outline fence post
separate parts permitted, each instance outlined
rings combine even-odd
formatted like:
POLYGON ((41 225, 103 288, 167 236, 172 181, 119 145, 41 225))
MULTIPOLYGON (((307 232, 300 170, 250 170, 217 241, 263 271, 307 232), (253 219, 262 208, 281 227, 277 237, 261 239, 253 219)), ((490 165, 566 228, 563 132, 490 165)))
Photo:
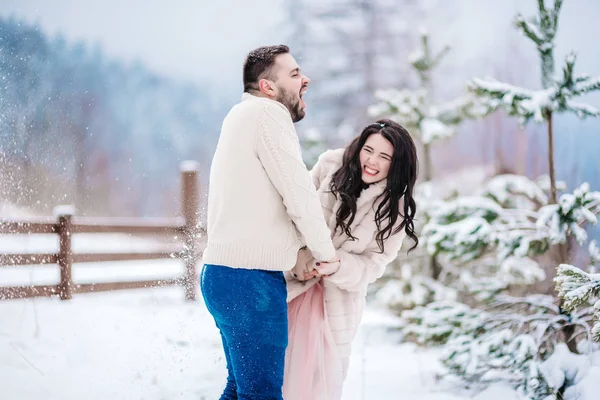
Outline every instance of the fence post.
POLYGON ((185 254, 184 261, 186 269, 185 276, 185 286, 186 300, 191 301, 196 300, 197 290, 197 275, 196 266, 198 259, 198 243, 199 239, 198 234, 198 210, 200 194, 198 181, 199 169, 198 163, 193 161, 183 161, 181 165, 182 199, 182 213, 185 221, 184 232, 184 238, 185 254))
POLYGON ((53 213, 58 217, 58 232, 60 241, 60 245, 58 257, 58 262, 60 270, 60 277, 59 294, 61 300, 68 300, 72 298, 72 217, 74 213, 74 208, 70 206, 56 206, 53 213))

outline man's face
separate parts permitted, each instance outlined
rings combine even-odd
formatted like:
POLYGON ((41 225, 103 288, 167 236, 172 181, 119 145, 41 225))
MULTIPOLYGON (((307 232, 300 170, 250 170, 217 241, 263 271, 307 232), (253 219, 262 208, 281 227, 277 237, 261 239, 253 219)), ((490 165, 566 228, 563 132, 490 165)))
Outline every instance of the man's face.
POLYGON ((302 74, 296 60, 289 54, 281 54, 276 57, 274 69, 276 73, 274 82, 277 93, 275 100, 281 103, 287 107, 291 114, 293 122, 297 122, 303 119, 305 115, 305 110, 306 106, 302 98, 307 89, 310 79, 302 74))

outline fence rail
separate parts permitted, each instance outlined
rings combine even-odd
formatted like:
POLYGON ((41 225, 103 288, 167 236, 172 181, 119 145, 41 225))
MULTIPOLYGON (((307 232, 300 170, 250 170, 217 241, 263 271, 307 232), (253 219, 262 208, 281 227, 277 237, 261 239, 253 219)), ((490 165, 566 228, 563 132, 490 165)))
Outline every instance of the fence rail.
POLYGON ((197 278, 196 265, 199 259, 199 254, 204 242, 205 232, 198 224, 199 188, 197 163, 184 162, 181 171, 181 211, 182 217, 145 219, 137 218, 101 218, 77 217, 69 207, 62 206, 56 207, 57 218, 24 218, 17 221, 0 219, 0 234, 59 234, 59 251, 55 253, 0 253, 0 276, 3 267, 45 264, 57 264, 60 271, 60 281, 56 285, 0 287, 0 300, 22 298, 58 296, 63 300, 71 299, 74 294, 130 289, 169 286, 184 286, 186 299, 192 301, 197 297, 197 278), (83 283, 74 283, 72 277, 72 267, 74 263, 106 262, 161 259, 181 259, 185 266, 185 272, 182 277, 175 278, 121 282, 83 283), (106 233, 147 234, 169 236, 179 241, 182 246, 174 251, 163 250, 157 251, 105 253, 74 253, 72 249, 72 235, 83 233, 89 234, 106 233))

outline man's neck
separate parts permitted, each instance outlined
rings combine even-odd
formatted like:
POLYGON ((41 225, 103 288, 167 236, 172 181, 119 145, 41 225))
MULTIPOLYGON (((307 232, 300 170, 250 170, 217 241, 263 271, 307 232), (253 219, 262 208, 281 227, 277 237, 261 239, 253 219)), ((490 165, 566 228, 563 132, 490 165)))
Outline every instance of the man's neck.
POLYGON ((273 98, 272 98, 259 90, 254 90, 252 89, 246 92, 247 93, 256 97, 260 97, 265 98, 272 100, 276 100, 273 98))

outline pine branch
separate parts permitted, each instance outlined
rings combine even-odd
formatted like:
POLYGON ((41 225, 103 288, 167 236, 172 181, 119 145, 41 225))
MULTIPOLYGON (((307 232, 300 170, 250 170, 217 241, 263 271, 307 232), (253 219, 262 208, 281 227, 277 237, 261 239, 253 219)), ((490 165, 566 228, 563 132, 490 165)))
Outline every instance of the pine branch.
POLYGON ((600 77, 593 78, 580 76, 577 79, 572 90, 573 95, 577 95, 584 94, 590 92, 595 91, 600 89, 600 77))
POLYGON ((574 266, 566 264, 561 264, 558 268, 557 275, 554 279, 559 297, 564 300, 562 307, 568 311, 572 311, 576 308, 586 303, 594 296, 600 296, 600 274, 589 274, 574 266))
POLYGON ((563 68, 563 77, 562 82, 559 82, 559 86, 564 87, 572 91, 574 84, 575 79, 574 72, 574 65, 576 61, 576 55, 573 53, 569 53, 565 58, 565 65, 563 68))
POLYGON ((506 209, 502 211, 504 212, 503 213, 510 215, 524 216, 528 218, 538 219, 538 214, 534 211, 527 210, 521 209, 506 209))
POLYGON ((456 126, 467 119, 474 119, 483 117, 494 109, 486 104, 480 104, 473 98, 459 98, 449 103, 438 105, 432 104, 430 82, 432 70, 438 65, 451 48, 446 46, 438 53, 433 56, 429 46, 429 36, 425 32, 421 36, 421 47, 410 54, 408 59, 409 63, 420 77, 420 84, 418 89, 414 91, 404 90, 400 91, 394 90, 376 91, 375 96, 377 102, 369 107, 368 114, 372 116, 386 116, 405 126, 411 133, 418 136, 423 144, 427 145, 439 140, 454 136, 456 132, 456 126))
POLYGON ((526 21, 520 13, 515 19, 515 26, 523 31, 524 34, 534 42, 537 46, 541 46, 544 42, 544 39, 537 25, 533 22, 526 21))
POLYGON ((578 331, 576 330, 574 331, 572 336, 569 338, 567 338, 567 342, 573 340, 574 340, 580 335, 585 332, 587 340, 590 341, 594 340, 592 330, 587 322, 588 321, 581 321, 577 321, 572 324, 573 326, 577 327, 581 327, 582 329, 578 331))
POLYGON ((555 0, 554 8, 553 13, 553 18, 554 26, 557 27, 558 25, 558 17, 560 13, 560 10, 562 6, 563 0, 555 0))
MULTIPOLYGON (((570 101, 567 101, 565 107, 564 106, 565 111, 569 111, 574 113, 578 118, 582 119, 586 117, 600 117, 600 110, 590 105, 582 103, 578 103, 570 101)), ((600 86, 600 79, 599 84, 600 86)))
POLYGON ((543 15, 546 13, 545 2, 544 0, 537 0, 538 4, 538 9, 539 15, 543 15))
POLYGON ((538 8, 540 21, 540 25, 543 31, 545 28, 546 30, 551 27, 554 20, 553 16, 551 14, 547 8, 546 10, 545 4, 545 0, 538 0, 538 8))
POLYGON ((517 334, 507 329, 487 333, 477 338, 473 338, 468 336, 458 337, 449 343, 443 357, 442 361, 450 370, 454 374, 469 382, 475 383, 484 387, 488 384, 497 381, 507 381, 515 387, 522 387, 526 388, 531 385, 535 391, 545 394, 549 393, 548 387, 538 370, 537 359, 538 342, 530 335, 517 334))
POLYGON ((492 78, 481 79, 479 78, 473 78, 468 84, 469 88, 473 90, 476 94, 492 98, 502 99, 505 104, 510 104, 515 101, 527 99, 531 99, 533 91, 521 88, 498 81, 492 78))
POLYGON ((575 54, 567 55, 562 78, 559 82, 554 80, 554 68, 553 41, 556 34, 559 12, 562 6, 562 1, 556 0, 552 9, 546 9, 543 0, 538 0, 539 18, 532 21, 527 21, 520 15, 516 16, 515 24, 537 45, 541 58, 543 90, 533 91, 516 87, 490 79, 482 80, 475 77, 469 84, 469 89, 482 98, 491 109, 503 108, 509 115, 518 117, 522 125, 533 119, 539 123, 544 122, 552 112, 572 112, 580 118, 600 116, 600 110, 588 105, 571 101, 574 97, 588 92, 600 90, 600 77, 578 76, 574 74, 575 54))
POLYGON ((450 52, 451 48, 448 46, 444 46, 444 47, 433 60, 432 62, 432 66, 434 67, 438 65, 445 56, 450 52))
POLYGON ((487 183, 483 195, 492 198, 500 205, 505 208, 505 212, 510 212, 510 209, 515 209, 514 211, 523 213, 532 212, 532 210, 548 203, 548 197, 538 183, 531 180, 524 176, 507 174, 494 177, 487 183))
POLYGON ((432 56, 429 44, 429 37, 427 33, 421 33, 421 48, 415 51, 409 55, 409 62, 417 72, 421 79, 421 86, 427 87, 429 83, 431 70, 432 71, 450 51, 450 46, 445 46, 436 56, 432 56))
POLYGON ((490 312, 496 308, 500 307, 507 308, 511 306, 520 305, 524 305, 528 308, 542 308, 553 314, 558 315, 559 313, 559 308, 554 304, 550 301, 539 296, 516 297, 508 296, 501 296, 491 305, 490 305, 488 309, 490 312))
POLYGON ((424 117, 424 103, 426 95, 426 91, 422 89, 415 91, 388 89, 390 90, 380 90, 375 93, 375 98, 380 102, 369 107, 368 113, 373 116, 378 117, 383 116, 391 118, 403 125, 412 133, 420 135, 419 126, 420 122, 424 117))
POLYGON ((558 25, 558 18, 562 2, 561 0, 555 0, 554 9, 548 9, 545 7, 544 0, 538 0, 538 4, 540 20, 540 26, 546 37, 546 41, 550 43, 555 37, 558 25))
POLYGON ((457 125, 465 120, 481 118, 484 117, 490 113, 490 108, 478 103, 476 97, 472 96, 461 96, 449 102, 438 105, 434 107, 435 111, 433 114, 443 123, 447 125, 457 125))
POLYGON ((513 220, 506 220, 505 217, 500 217, 500 221, 512 223, 504 226, 500 226, 496 228, 496 232, 515 232, 530 233, 533 231, 537 231, 538 229, 535 223, 524 225, 512 224, 513 220))
POLYGON ((596 323, 592 329, 592 334, 595 340, 600 342, 600 300, 599 300, 595 303, 594 308, 596 323))

